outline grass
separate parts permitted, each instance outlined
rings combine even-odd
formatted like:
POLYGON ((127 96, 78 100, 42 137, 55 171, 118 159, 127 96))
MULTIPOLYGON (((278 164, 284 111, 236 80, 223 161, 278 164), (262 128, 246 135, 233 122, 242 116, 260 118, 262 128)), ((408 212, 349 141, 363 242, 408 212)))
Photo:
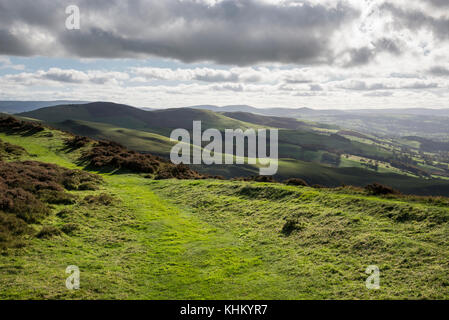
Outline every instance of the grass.
MULTIPOLYGON (((75 191, 79 199, 72 205, 53 205, 51 214, 41 224, 32 226, 38 231, 44 228, 49 237, 31 238, 25 248, 3 250, 0 256, 0 299, 290 299, 394 299, 449 298, 448 229, 449 214, 445 200, 431 202, 418 198, 409 199, 404 197, 379 198, 348 188, 333 190, 250 182, 207 180, 150 180, 136 174, 103 174, 104 182, 97 191, 75 191), (81 270, 81 289, 74 291, 65 289, 65 268, 76 264, 81 270), (365 269, 372 264, 380 266, 380 290, 365 289, 365 269), (96 202, 88 200, 103 195, 112 196, 112 201, 96 202)), ((33 160, 49 162, 76 169, 77 152, 67 153, 63 149, 64 132, 47 131, 28 137, 0 134, 3 141, 22 146, 33 160)))

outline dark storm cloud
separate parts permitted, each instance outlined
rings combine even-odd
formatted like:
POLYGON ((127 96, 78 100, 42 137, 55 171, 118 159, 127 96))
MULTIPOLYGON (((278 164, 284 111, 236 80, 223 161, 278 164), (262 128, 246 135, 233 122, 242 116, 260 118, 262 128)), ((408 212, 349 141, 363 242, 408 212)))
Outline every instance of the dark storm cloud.
POLYGON ((375 50, 367 47, 363 47, 359 49, 353 49, 349 51, 350 59, 348 63, 344 66, 350 67, 368 64, 375 56, 375 50))
POLYGON ((27 56, 33 54, 33 49, 28 46, 27 43, 7 30, 0 29, 0 54, 9 55, 14 55, 27 56))
POLYGON ((210 5, 200 1, 151 0, 121 1, 101 0, 95 1, 79 0, 69 1, 62 0, 18 1, 0 0, 0 54, 27 56, 36 55, 57 55, 98 58, 114 58, 158 56, 177 59, 185 62, 208 61, 224 64, 246 65, 262 62, 303 63, 330 63, 335 55, 330 43, 334 33, 359 15, 358 11, 341 1, 332 7, 304 2, 300 5, 275 5, 253 0, 225 0, 214 5, 210 5), (78 5, 81 12, 81 30, 65 30, 65 7, 72 4, 78 5), (43 40, 36 40, 41 38, 32 36, 33 32, 45 36, 43 40), (21 27, 30 28, 32 32, 21 27))
POLYGON ((431 4, 437 7, 449 7, 449 1, 447 0, 429 0, 431 4))
POLYGON ((353 67, 358 66, 365 65, 371 62, 378 54, 383 52, 387 52, 394 55, 400 55, 402 52, 398 43, 398 41, 392 39, 386 38, 381 38, 372 43, 372 47, 364 47, 356 49, 351 49, 348 51, 349 55, 349 61, 345 65, 345 67, 353 67))

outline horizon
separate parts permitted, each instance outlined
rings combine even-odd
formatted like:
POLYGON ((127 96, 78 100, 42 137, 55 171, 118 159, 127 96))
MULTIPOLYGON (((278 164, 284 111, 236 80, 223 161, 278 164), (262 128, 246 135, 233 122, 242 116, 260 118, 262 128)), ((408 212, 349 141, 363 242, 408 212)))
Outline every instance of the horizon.
MULTIPOLYGON (((140 106, 131 104, 112 101, 105 101, 99 100, 97 101, 77 101, 76 105, 80 105, 94 103, 106 103, 119 104, 141 109, 152 109, 159 110, 172 109, 185 108, 208 107, 218 108, 237 107, 246 107, 258 109, 289 109, 294 110, 303 109, 307 109, 319 111, 336 110, 344 111, 379 110, 417 110, 421 109, 432 110, 448 110, 449 107, 402 107, 390 108, 378 107, 368 108, 348 109, 341 107, 330 108, 308 107, 290 107, 286 106, 268 107, 263 107, 245 104, 231 104, 227 105, 205 104, 178 106, 159 107, 157 106, 140 106)), ((76 100, 66 99, 59 99, 55 100, 0 100, 0 103, 6 102, 13 103, 34 103, 32 102, 41 103, 64 102, 73 102, 76 100)), ((57 106, 61 105, 50 105, 42 108, 57 106)))

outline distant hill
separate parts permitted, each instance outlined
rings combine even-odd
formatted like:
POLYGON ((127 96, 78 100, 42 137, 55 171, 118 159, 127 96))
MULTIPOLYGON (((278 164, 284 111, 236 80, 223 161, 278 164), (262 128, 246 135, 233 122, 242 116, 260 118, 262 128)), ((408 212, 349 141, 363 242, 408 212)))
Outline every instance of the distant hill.
POLYGON ((43 108, 29 112, 21 113, 17 115, 29 118, 38 119, 50 124, 61 123, 68 120, 80 120, 104 123, 124 128, 143 130, 159 133, 167 135, 173 128, 184 128, 188 130, 192 129, 193 120, 202 121, 202 127, 205 128, 229 129, 255 127, 253 125, 206 110, 200 110, 184 108, 147 111, 127 105, 119 104, 108 102, 95 102, 79 105, 69 104, 43 108))
POLYGON ((312 121, 331 126, 344 128, 378 136, 391 136, 395 137, 406 136, 420 136, 441 141, 448 141, 449 129, 449 109, 408 108, 386 109, 366 109, 344 110, 337 109, 331 110, 326 110, 306 108, 256 108, 249 106, 226 106, 220 107, 216 106, 203 105, 190 107, 222 113, 235 112, 240 112, 251 113, 264 116, 290 118, 312 121))
POLYGON ((294 118, 284 117, 271 116, 267 116, 246 112, 223 112, 222 114, 227 117, 247 122, 269 127, 288 129, 293 129, 291 130, 300 129, 310 129, 314 127, 320 127, 320 124, 313 123, 301 121, 294 118))
POLYGON ((415 115, 438 116, 449 116, 449 109, 412 108, 380 109, 355 109, 351 110, 333 109, 314 109, 305 107, 299 108, 257 108, 246 105, 229 105, 225 106, 205 105, 189 106, 188 108, 216 111, 217 112, 244 112, 270 116, 301 118, 308 118, 319 119, 319 117, 330 116, 344 116, 348 114, 353 115, 385 115, 389 114, 398 115, 415 115))
POLYGON ((0 113, 7 113, 11 114, 25 112, 34 110, 45 107, 58 105, 65 104, 80 104, 87 103, 87 101, 75 101, 58 100, 54 101, 0 101, 0 113))
POLYGON ((268 108, 258 108, 246 105, 229 105, 220 107, 213 105, 198 105, 187 107, 194 109, 208 110, 216 112, 242 112, 251 113, 268 116, 286 117, 295 118, 299 118, 303 117, 307 115, 330 115, 343 114, 346 112, 343 110, 334 109, 332 110, 329 109, 325 110, 313 109, 305 107, 299 108, 282 108, 278 107, 268 108))

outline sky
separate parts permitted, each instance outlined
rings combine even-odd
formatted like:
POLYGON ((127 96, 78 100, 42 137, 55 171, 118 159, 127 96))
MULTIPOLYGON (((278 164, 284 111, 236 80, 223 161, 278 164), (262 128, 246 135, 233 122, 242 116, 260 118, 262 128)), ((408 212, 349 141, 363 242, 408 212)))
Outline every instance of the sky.
POLYGON ((250 105, 262 108, 273 107, 333 109, 386 108, 408 108, 412 107, 449 108, 449 0, 161 0, 67 0, 0 0, 0 100, 58 100, 109 101, 143 107, 162 108, 209 104, 214 105, 250 105), (78 6, 80 14, 80 29, 68 29, 65 20, 73 18, 72 12, 65 9, 72 5, 78 6))

